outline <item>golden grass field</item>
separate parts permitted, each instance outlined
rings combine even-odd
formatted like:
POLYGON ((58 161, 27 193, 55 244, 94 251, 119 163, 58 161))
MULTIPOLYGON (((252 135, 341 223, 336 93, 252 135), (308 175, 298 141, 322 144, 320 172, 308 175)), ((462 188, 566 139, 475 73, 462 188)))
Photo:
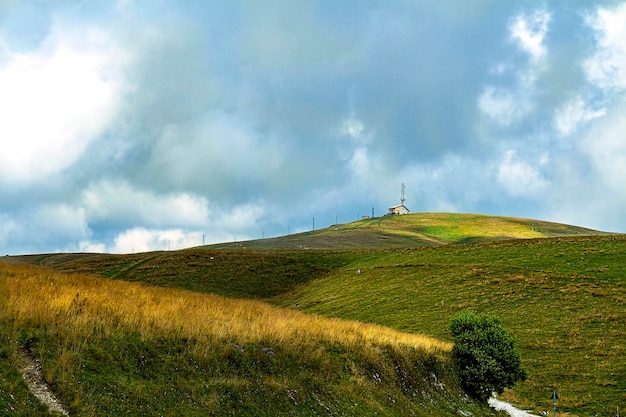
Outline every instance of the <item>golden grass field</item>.
MULTIPOLYGON (((64 273, 42 267, 0 262, 0 361, 13 364, 24 350, 40 362, 45 381, 60 397, 71 415, 86 416, 120 415, 221 415, 246 410, 243 415, 317 415, 329 406, 351 412, 345 415, 365 415, 375 412, 380 415, 397 416, 412 413, 427 415, 434 409, 446 409, 445 415, 453 415, 458 403, 469 409, 484 409, 481 404, 463 404, 462 395, 449 373, 448 356, 452 344, 425 335, 404 333, 379 325, 307 314, 295 308, 281 308, 262 301, 228 298, 221 296, 114 280, 78 273, 64 273), (414 395, 432 395, 419 386, 432 386, 432 378, 445 380, 453 394, 446 394, 436 386, 436 396, 449 395, 445 403, 423 405, 413 399, 414 395), (146 414, 144 406, 155 412, 146 414)), ((15 377, 18 367, 0 372, 0 412, 12 408, 22 383, 15 377)), ((25 407, 33 402, 27 395, 21 405, 23 412, 15 416, 45 415, 41 404, 34 404, 35 414, 25 407)))
POLYGON ((244 343, 273 340, 284 348, 291 346, 297 350, 313 339, 361 347, 380 345, 407 346, 434 353, 449 351, 450 344, 424 335, 403 333, 381 326, 305 314, 293 309, 278 308, 260 301, 232 299, 209 294, 202 294, 176 289, 168 289, 77 274, 64 274, 33 266, 3 264, 0 273, 0 286, 2 315, 13 320, 18 324, 27 322, 44 323, 61 322, 90 336, 113 330, 117 327, 127 327, 147 335, 167 336, 173 334, 177 336, 209 341, 216 338, 244 343))

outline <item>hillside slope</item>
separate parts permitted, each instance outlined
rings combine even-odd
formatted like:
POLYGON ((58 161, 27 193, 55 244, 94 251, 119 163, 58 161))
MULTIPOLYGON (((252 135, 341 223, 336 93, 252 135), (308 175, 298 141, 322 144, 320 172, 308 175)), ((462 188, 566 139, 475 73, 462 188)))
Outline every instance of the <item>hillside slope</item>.
POLYGON ((497 315, 518 340, 524 364, 529 372, 529 379, 506 393, 505 399, 538 413, 551 409, 550 393, 557 388, 560 397, 559 406, 571 415, 615 416, 616 407, 623 408, 626 389, 626 236, 608 237, 573 237, 509 241, 503 242, 373 251, 354 257, 353 262, 332 274, 275 299, 277 303, 287 306, 297 302, 305 312, 380 324, 408 332, 421 331, 444 340, 451 340, 446 327, 451 316, 470 309, 482 314, 497 315))
MULTIPOLYGON (((147 253, 130 255, 64 254, 7 257, 12 261, 44 265, 68 272, 86 272, 112 278, 244 298, 263 299, 289 310, 298 304, 302 312, 374 323, 410 333, 422 333, 448 341, 447 320, 457 312, 470 310, 501 316, 505 327, 518 338, 524 363, 530 374, 529 380, 507 392, 504 399, 538 412, 551 409, 550 392, 559 390, 561 408, 574 416, 612 416, 617 406, 623 404, 626 387, 626 237, 558 224, 487 216, 431 214, 366 220, 346 226, 345 244, 367 249, 302 250, 303 245, 292 247, 297 241, 275 240, 292 250, 272 250, 272 245, 264 244, 254 251, 252 244, 226 249, 203 247, 180 251, 147 253), (428 233, 431 243, 424 245, 424 233, 428 233), (483 242, 463 244, 442 244, 477 241, 483 242), (399 248, 400 242, 411 243, 399 248), (417 224, 429 217, 428 223, 417 224), (541 232, 541 239, 532 237, 541 232)), ((325 229, 310 234, 320 242, 333 247, 339 246, 333 230, 325 229), (326 241, 323 233, 331 233, 326 241)), ((303 235, 294 235, 286 238, 299 239, 303 235)))
POLYGON ((72 416, 214 416, 237 415, 268 417, 293 415, 306 416, 414 416, 497 415, 492 409, 468 400, 459 388, 450 370, 448 354, 451 345, 422 335, 402 333, 380 326, 308 315, 294 309, 280 309, 258 301, 238 300, 178 290, 159 288, 77 274, 63 274, 46 269, 0 263, 0 414, 16 416, 52 416, 29 393, 20 377, 17 362, 18 351, 40 362, 45 383, 55 392, 72 416))
POLYGON ((285 308, 292 308, 298 303, 301 311, 379 324, 410 333, 420 332, 449 341, 447 321, 457 312, 470 310, 501 316, 505 327, 518 338, 524 363, 529 370, 529 379, 506 394, 505 398, 523 407, 541 411, 550 410, 549 392, 559 389, 561 407, 572 415, 610 415, 623 401, 626 388, 626 236, 620 235, 512 240, 497 242, 396 249, 311 251, 235 250, 198 249, 129 255, 38 255, 20 259, 51 265, 66 271, 86 271, 104 276, 232 296, 266 299, 285 308))
POLYGON ((387 216, 363 220, 346 224, 336 225, 319 230, 273 238, 209 245, 208 248, 291 249, 352 249, 375 248, 411 247, 429 246, 454 243, 462 243, 550 237, 606 235, 610 233, 564 224, 529 219, 475 214, 449 213, 416 213, 407 215, 387 216))

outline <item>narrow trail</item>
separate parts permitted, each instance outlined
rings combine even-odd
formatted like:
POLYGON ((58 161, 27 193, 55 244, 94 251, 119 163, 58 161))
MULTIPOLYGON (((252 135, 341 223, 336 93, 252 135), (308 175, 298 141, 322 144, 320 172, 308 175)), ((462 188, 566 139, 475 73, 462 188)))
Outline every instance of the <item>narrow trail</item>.
POLYGON ((41 366, 37 360, 33 358, 31 352, 23 348, 17 349, 17 362, 18 368, 31 393, 42 403, 47 405, 51 412, 59 413, 65 416, 69 416, 69 414, 57 397, 53 393, 43 377, 41 366))

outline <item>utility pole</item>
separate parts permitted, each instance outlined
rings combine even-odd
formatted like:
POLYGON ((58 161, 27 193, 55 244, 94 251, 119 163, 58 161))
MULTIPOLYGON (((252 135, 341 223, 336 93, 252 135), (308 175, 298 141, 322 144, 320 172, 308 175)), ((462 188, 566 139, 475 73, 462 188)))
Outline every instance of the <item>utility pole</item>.
POLYGON ((205 234, 203 234, 202 237, 202 244, 204 247, 205 243, 205 234))

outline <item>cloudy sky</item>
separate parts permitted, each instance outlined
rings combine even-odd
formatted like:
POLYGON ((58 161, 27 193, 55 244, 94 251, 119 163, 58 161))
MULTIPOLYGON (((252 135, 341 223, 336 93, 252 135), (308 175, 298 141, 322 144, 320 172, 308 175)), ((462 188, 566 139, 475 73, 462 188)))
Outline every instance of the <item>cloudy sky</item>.
POLYGON ((177 249, 207 243, 268 237, 309 230, 339 223, 351 222, 364 215, 381 215, 400 200, 400 184, 405 183, 409 210, 483 213, 549 220, 626 233, 626 1, 529 1, 475 0, 406 1, 350 0, 236 0, 194 1, 156 0, 80 1, 0 0, 0 254, 76 251, 136 252, 158 249, 177 249))

